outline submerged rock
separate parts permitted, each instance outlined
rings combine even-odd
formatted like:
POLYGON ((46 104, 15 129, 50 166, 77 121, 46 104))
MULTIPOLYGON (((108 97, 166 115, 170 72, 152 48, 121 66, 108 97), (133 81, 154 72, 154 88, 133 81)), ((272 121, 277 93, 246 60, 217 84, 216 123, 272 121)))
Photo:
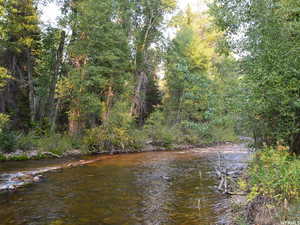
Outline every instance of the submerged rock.
POLYGON ((35 176, 33 179, 34 182, 40 182, 42 178, 42 175, 37 175, 39 176, 35 176))

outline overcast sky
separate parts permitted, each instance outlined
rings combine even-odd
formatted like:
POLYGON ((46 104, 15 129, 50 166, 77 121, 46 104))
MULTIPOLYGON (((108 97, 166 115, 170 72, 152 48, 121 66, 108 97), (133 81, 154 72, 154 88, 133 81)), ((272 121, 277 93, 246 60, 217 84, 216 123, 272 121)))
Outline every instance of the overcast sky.
MULTIPOLYGON (((44 7, 42 15, 42 20, 46 23, 55 23, 56 20, 59 15, 59 10, 55 3, 50 3, 45 7, 44 7)), ((178 0, 178 4, 179 8, 184 10, 187 6, 189 3, 191 6, 191 8, 195 11, 202 11, 206 9, 207 9, 207 7, 205 3, 205 0, 178 0)))

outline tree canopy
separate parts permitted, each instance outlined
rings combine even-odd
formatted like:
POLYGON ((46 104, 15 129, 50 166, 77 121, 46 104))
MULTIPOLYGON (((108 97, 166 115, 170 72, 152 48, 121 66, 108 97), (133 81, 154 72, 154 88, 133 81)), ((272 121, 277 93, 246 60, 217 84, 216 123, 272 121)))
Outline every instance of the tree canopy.
POLYGON ((185 10, 178 10, 175 0, 132 1, 126 0, 115 1, 111 0, 64 0, 56 1, 61 11, 61 16, 56 27, 43 24, 40 17, 39 1, 29 0, 1 0, 0 15, 1 56, 0 65, 0 111, 5 117, 7 132, 26 134, 34 133, 40 136, 58 133, 100 146, 92 138, 101 139, 97 132, 110 138, 104 142, 113 142, 114 135, 122 139, 122 133, 128 143, 133 131, 139 133, 144 139, 165 139, 182 142, 209 142, 233 139, 240 135, 254 136, 257 145, 287 145, 294 152, 299 153, 300 140, 299 129, 299 59, 298 55, 299 35, 299 3, 291 0, 253 0, 249 1, 217 0, 211 2, 209 12, 194 12, 190 6, 185 10), (171 130, 183 139, 171 137, 171 130), (173 38, 167 37, 166 33, 174 33, 173 38))

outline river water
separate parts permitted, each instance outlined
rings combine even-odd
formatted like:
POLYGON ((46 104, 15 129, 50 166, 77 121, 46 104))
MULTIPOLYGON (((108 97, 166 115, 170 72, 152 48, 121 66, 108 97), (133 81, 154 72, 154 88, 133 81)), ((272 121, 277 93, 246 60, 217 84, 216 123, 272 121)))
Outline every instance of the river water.
MULTIPOLYGON (((219 193, 216 189, 218 181, 214 174, 214 162, 217 158, 218 148, 198 149, 187 151, 153 152, 111 156, 95 162, 81 166, 57 170, 43 174, 44 178, 38 183, 23 187, 14 192, 8 192, 0 193, 0 225, 197 225, 226 224, 227 216, 228 201, 225 196, 219 193)), ((63 162, 47 160, 48 161, 24 162, 17 162, 0 163, 0 173, 10 173, 14 171, 27 170, 58 164, 63 162)), ((240 161, 247 154, 237 146, 229 146, 224 147, 228 163, 238 165, 240 161)))

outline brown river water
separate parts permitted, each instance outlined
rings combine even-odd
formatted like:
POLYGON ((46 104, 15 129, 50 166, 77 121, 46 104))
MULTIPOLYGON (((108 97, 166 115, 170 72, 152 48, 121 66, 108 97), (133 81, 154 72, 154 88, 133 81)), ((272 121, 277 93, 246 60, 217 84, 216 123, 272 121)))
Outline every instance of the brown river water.
MULTIPOLYGON (((218 180, 214 173, 214 168, 217 157, 217 151, 223 152, 228 167, 242 167, 248 155, 246 149, 241 145, 227 145, 219 147, 181 151, 154 152, 127 154, 105 157, 97 156, 99 160, 85 165, 62 169, 43 173, 43 178, 41 182, 25 186, 13 192, 0 192, 0 225, 195 225, 226 224, 229 219, 226 212, 228 208, 228 199, 216 190, 218 180)), ((63 160, 50 160, 0 163, 0 175, 13 174, 18 171, 32 171, 51 166, 66 164, 66 159, 63 160)), ((96 159, 94 157, 85 157, 84 160, 96 159)))

